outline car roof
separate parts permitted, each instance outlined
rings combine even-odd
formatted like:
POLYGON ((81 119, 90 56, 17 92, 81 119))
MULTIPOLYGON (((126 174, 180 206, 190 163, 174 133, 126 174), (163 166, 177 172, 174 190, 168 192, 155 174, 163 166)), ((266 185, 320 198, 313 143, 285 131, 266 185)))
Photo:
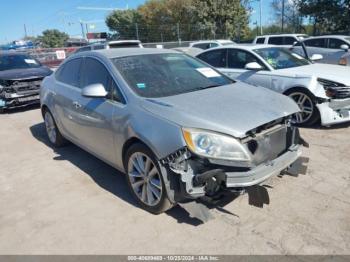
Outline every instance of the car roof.
POLYGON ((196 54, 196 56, 200 55, 200 54, 215 50, 224 49, 239 49, 248 51, 252 51, 256 49, 261 49, 275 47, 282 48, 284 47, 274 45, 256 44, 235 44, 237 45, 233 45, 217 47, 205 50, 203 50, 203 52, 196 54))
POLYGON ((117 44, 121 43, 119 44, 128 43, 132 43, 139 44, 142 42, 138 40, 114 40, 112 41, 108 41, 107 44, 117 44))
POLYGON ((233 41, 228 39, 219 39, 215 40, 204 40, 196 41, 191 43, 192 45, 194 44, 209 43, 223 43, 232 42, 233 44, 233 41))
POLYGON ((346 35, 324 35, 320 36, 317 36, 311 37, 307 40, 311 39, 315 39, 330 38, 335 38, 339 39, 350 38, 350 36, 346 35))
POLYGON ((117 49, 104 49, 91 51, 91 53, 98 53, 103 55, 107 57, 108 58, 113 58, 131 56, 141 55, 160 54, 167 54, 175 53, 179 54, 180 52, 173 50, 168 49, 150 48, 119 48, 121 49, 115 48, 117 49))
POLYGON ((294 36, 294 37, 301 36, 307 36, 307 34, 272 34, 270 35, 266 35, 258 36, 255 38, 270 37, 279 37, 294 36))

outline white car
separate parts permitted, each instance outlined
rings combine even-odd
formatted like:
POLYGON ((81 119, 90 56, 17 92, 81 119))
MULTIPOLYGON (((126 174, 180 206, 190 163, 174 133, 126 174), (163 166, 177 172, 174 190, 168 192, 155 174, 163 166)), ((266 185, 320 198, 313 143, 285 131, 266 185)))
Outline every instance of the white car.
MULTIPOLYGON (((347 60, 341 59, 347 55, 350 45, 350 36, 340 35, 327 35, 325 36, 312 37, 303 41, 304 45, 305 44, 308 55, 311 56, 315 54, 321 54, 324 58, 321 60, 317 63, 337 64, 350 66, 347 60)), ((304 56, 305 53, 300 46, 298 46, 290 50, 304 56)))
MULTIPOLYGON (((288 49, 276 46, 248 45, 239 45, 222 48, 217 48, 205 51, 196 56, 211 65, 231 78, 255 85, 262 86, 287 95, 296 101, 302 111, 295 116, 295 120, 302 125, 310 125, 315 123, 320 119, 322 125, 327 126, 348 121, 350 121, 350 68, 337 65, 315 64, 305 59, 297 54, 291 53, 288 49)), ((313 55, 314 59, 319 59, 323 56, 313 55)))
POLYGON ((236 43, 230 40, 206 40, 204 41, 199 41, 191 43, 189 47, 192 48, 198 48, 204 50, 212 48, 224 46, 231 45, 235 44, 236 43))
POLYGON ((278 35, 267 35, 259 36, 254 39, 253 44, 261 44, 282 45, 291 46, 296 42, 302 41, 303 40, 309 37, 308 35, 304 34, 282 34, 278 35))

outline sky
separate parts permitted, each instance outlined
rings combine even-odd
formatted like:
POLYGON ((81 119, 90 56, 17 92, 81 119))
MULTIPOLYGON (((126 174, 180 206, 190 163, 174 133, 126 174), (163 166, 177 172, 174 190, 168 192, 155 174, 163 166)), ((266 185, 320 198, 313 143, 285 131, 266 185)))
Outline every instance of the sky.
MULTIPOLYGON (((44 29, 58 29, 67 33, 72 36, 81 35, 81 26, 79 21, 91 22, 95 28, 89 28, 89 31, 102 32, 107 30, 104 20, 110 11, 106 10, 91 10, 81 9, 81 7, 114 8, 134 8, 146 1, 144 0, 0 0, 1 9, 0 24, 0 44, 6 43, 15 40, 21 39, 24 35, 24 24, 26 27, 27 35, 39 35, 44 29)), ((271 0, 263 0, 263 24, 266 24, 271 18, 270 12, 271 0)), ((253 2, 251 7, 255 8, 251 18, 251 24, 256 21, 259 21, 259 2, 253 2)))

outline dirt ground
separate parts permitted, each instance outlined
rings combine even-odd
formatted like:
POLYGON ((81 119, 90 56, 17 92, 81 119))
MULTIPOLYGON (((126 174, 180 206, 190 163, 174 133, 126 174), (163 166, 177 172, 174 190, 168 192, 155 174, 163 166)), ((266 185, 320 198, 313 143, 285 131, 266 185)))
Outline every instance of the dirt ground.
POLYGON ((215 219, 203 224, 196 219, 190 218, 187 212, 179 207, 159 216, 152 215, 135 206, 122 175, 106 164, 73 145, 56 151, 49 146, 39 109, 33 108, 0 115, 0 157, 1 161, 0 178, 0 254, 214 254, 350 254, 350 125, 344 125, 331 128, 320 128, 302 129, 302 135, 310 144, 310 148, 304 150, 304 156, 310 158, 306 175, 276 177, 267 182, 269 198, 261 208, 250 203, 248 194, 230 200, 223 208, 212 209, 215 219))

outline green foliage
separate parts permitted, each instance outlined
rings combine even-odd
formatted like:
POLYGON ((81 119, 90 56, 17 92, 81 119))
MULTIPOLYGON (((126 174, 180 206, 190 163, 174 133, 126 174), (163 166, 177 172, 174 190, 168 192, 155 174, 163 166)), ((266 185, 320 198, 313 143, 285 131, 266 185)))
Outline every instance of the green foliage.
POLYGON ((169 41, 175 41, 179 39, 184 41, 189 40, 212 38, 231 38, 247 34, 249 30, 248 27, 248 14, 246 10, 242 5, 240 0, 148 0, 145 4, 141 5, 138 9, 122 11, 115 11, 106 18, 106 23, 110 30, 118 33, 121 38, 136 38, 139 31, 139 39, 144 42, 169 41))
POLYGON ((298 5, 300 13, 305 17, 309 17, 311 21, 314 26, 314 34, 329 33, 329 32, 350 31, 350 0, 298 0, 298 5))
POLYGON ((51 30, 46 30, 42 32, 42 35, 38 37, 38 39, 41 43, 42 47, 47 48, 54 48, 63 47, 65 43, 69 38, 69 37, 67 34, 56 29, 49 29, 51 30))

